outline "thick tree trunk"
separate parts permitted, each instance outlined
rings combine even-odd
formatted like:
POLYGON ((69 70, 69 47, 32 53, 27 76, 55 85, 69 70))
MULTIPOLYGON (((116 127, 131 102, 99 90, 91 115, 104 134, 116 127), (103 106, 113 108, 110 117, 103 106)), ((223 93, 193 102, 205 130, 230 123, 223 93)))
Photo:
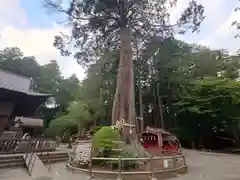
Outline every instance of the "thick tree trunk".
MULTIPOLYGON (((120 50, 120 58, 119 65, 117 82, 116 89, 116 93, 114 99, 112 114, 112 125, 115 125, 117 120, 124 119, 127 124, 136 125, 135 102, 134 78, 133 73, 133 64, 132 53, 130 28, 122 28, 120 31, 120 39, 121 43, 120 50)), ((137 138, 136 132, 134 127, 131 132, 124 130, 122 133, 124 141, 134 147, 137 151, 136 153, 142 156, 149 156, 146 150, 142 147, 137 138)))
POLYGON ((135 108, 134 93, 133 66, 132 54, 131 41, 131 37, 129 28, 122 28, 120 34, 121 47, 120 48, 120 57, 118 73, 117 84, 116 89, 116 93, 114 98, 112 116, 112 125, 116 124, 116 121, 119 120, 124 119, 127 123, 131 124, 135 124, 135 108))

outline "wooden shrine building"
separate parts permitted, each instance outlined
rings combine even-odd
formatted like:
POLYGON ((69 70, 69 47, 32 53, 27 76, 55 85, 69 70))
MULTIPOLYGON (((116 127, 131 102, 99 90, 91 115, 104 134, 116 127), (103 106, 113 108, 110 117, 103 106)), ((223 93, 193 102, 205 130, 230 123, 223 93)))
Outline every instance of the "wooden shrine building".
MULTIPOLYGON (((31 90, 32 83, 32 79, 30 78, 15 74, 0 69, 0 137, 4 130, 5 130, 10 128, 14 123, 15 117, 29 117, 34 117, 35 114, 38 108, 42 104, 51 96, 49 94, 45 94, 34 92, 32 88, 31 90)), ((28 122, 31 120, 28 118, 28 122)), ((32 121, 36 121, 33 118, 32 121)))
POLYGON ((142 139, 144 147, 147 149, 156 149, 163 150, 176 151, 180 150, 181 146, 179 141, 176 136, 165 130, 164 129, 154 128, 147 126, 144 132, 140 135, 142 139))

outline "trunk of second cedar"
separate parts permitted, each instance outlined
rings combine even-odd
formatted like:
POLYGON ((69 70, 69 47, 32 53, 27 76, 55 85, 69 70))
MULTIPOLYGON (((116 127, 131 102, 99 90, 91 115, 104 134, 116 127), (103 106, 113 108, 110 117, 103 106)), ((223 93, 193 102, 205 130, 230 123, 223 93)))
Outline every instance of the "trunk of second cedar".
POLYGON ((143 113, 143 109, 142 94, 140 87, 139 90, 139 102, 140 116, 139 122, 140 126, 140 132, 141 134, 144 130, 144 126, 143 113))
POLYGON ((160 96, 158 96, 159 108, 160 115, 161 127, 163 129, 165 129, 165 125, 163 116, 163 112, 162 101, 160 96))
POLYGON ((157 94, 158 100, 157 98, 159 110, 160 120, 160 124, 162 125, 160 125, 163 130, 165 127, 163 115, 162 102, 159 89, 159 85, 157 82, 157 94))
POLYGON ((78 130, 78 136, 77 134, 78 137, 78 141, 80 139, 81 135, 81 130, 79 122, 78 124, 78 128, 77 126, 78 130))

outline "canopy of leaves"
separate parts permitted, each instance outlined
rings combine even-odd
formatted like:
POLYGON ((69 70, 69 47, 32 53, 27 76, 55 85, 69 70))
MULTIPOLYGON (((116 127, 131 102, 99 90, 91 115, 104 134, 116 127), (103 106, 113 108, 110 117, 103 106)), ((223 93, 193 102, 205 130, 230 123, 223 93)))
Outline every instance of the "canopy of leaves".
POLYGON ((182 97, 182 100, 181 100, 175 104, 178 113, 178 117, 180 127, 185 129, 180 130, 179 134, 191 131, 190 137, 196 140, 200 138, 208 139, 208 144, 215 137, 220 134, 225 133, 232 136, 236 140, 238 140, 239 132, 238 125, 240 121, 240 114, 238 109, 240 108, 240 83, 234 80, 218 78, 205 78, 196 82, 194 86, 186 97, 182 97))
POLYGON ((197 4, 195 0, 191 0, 188 6, 174 25, 170 23, 170 10, 176 4, 176 0, 97 0, 84 0, 80 1, 74 0, 70 1, 68 8, 65 8, 57 2, 50 0, 44 0, 44 6, 53 11, 60 12, 66 14, 66 24, 71 25, 72 31, 70 35, 62 34, 55 37, 54 46, 59 49, 62 55, 67 55, 71 54, 68 48, 70 44, 74 43, 74 47, 78 49, 78 51, 75 55, 75 57, 81 65, 88 65, 96 61, 103 49, 118 49, 119 43, 120 29, 127 27, 131 29, 132 39, 135 43, 140 42, 142 44, 152 36, 158 36, 162 38, 169 37, 176 33, 182 33, 191 28, 193 32, 198 30, 200 24, 204 18, 203 14, 204 10, 202 5, 197 4))
POLYGON ((75 125, 68 116, 63 116, 59 117, 52 121, 51 122, 47 131, 47 134, 52 137, 59 136, 63 136, 64 132, 69 131, 70 131, 71 128, 75 128, 76 127, 76 123, 75 125))
POLYGON ((60 135, 65 131, 72 128, 78 129, 78 131, 80 131, 84 129, 88 130, 99 118, 104 117, 104 113, 103 108, 97 101, 97 100, 93 102, 89 101, 78 100, 71 103, 67 114, 57 118, 51 122, 51 123, 48 130, 51 134, 60 135))

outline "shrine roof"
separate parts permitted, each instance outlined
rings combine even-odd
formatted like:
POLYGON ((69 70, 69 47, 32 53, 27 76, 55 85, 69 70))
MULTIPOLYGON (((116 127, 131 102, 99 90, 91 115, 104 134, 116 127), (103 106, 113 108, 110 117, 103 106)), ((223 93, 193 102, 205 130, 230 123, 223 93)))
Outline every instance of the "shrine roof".
POLYGON ((31 86, 33 79, 29 77, 27 77, 10 72, 0 69, 0 89, 4 89, 8 90, 23 93, 32 96, 50 96, 50 94, 45 94, 32 91, 31 86))
POLYGON ((155 128, 147 126, 146 129, 145 133, 147 131, 149 131, 150 132, 163 134, 167 135, 171 135, 171 133, 163 129, 157 128, 155 128))

